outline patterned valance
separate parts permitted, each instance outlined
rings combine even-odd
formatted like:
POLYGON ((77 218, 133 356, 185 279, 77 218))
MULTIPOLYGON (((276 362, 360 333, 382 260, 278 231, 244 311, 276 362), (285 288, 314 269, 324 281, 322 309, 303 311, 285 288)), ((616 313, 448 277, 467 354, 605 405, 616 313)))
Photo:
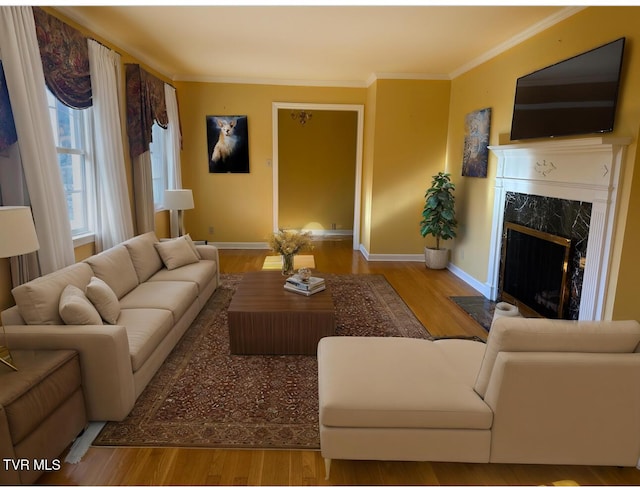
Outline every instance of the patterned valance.
POLYGON ((126 64, 127 121, 127 130, 130 147, 130 152, 132 159, 147 151, 152 140, 152 128, 154 121, 163 128, 167 128, 168 120, 164 88, 164 82, 144 70, 137 64, 126 64))
POLYGON ((38 7, 33 8, 36 31, 47 87, 61 102, 70 107, 78 109, 86 108, 92 105, 92 97, 87 38, 75 29, 38 7))
POLYGON ((5 149, 17 141, 17 135, 11 106, 4 72, 1 60, 0 62, 0 151, 5 149))

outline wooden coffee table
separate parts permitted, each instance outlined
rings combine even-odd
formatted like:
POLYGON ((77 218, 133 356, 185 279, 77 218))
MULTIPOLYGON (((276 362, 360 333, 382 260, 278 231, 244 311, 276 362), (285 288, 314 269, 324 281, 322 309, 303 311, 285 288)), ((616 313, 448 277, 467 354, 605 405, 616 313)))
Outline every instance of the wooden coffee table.
POLYGON ((283 289, 285 278, 279 271, 262 271, 244 274, 228 308, 228 320, 230 340, 230 349, 232 354, 295 354, 316 355, 318 341, 322 338, 335 334, 335 309, 329 288, 308 297, 283 289))

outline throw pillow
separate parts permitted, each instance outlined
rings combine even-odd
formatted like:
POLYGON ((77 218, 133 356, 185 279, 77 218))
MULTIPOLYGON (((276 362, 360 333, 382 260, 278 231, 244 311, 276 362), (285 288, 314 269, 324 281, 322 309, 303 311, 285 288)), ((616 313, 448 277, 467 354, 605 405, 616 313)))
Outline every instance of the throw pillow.
POLYGON ((110 324, 115 324, 120 314, 121 309, 120 304, 114 291, 102 280, 96 277, 92 277, 86 288, 85 293, 86 296, 95 307, 104 321, 110 324))
POLYGON ((195 255, 190 245, 184 237, 156 243, 154 244, 165 266, 170 270, 189 264, 198 262, 199 260, 195 255))
POLYGON ((99 313, 85 295, 83 291, 77 287, 72 285, 67 285, 62 292, 59 303, 59 313, 64 323, 68 325, 102 325, 102 320, 99 313))
POLYGON ((185 238, 185 239, 189 244, 195 255, 198 259, 199 260, 201 259, 200 254, 198 251, 196 245, 188 233, 181 238, 185 238))

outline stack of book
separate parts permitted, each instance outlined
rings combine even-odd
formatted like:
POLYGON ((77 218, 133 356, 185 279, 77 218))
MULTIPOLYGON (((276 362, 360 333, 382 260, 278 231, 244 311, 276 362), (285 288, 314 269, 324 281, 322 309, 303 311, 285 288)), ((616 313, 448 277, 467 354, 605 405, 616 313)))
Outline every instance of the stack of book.
POLYGON ((300 276, 296 274, 287 278, 284 287, 287 290, 308 296, 324 290, 326 289, 325 280, 322 278, 314 276, 309 277, 307 280, 303 280, 300 276))

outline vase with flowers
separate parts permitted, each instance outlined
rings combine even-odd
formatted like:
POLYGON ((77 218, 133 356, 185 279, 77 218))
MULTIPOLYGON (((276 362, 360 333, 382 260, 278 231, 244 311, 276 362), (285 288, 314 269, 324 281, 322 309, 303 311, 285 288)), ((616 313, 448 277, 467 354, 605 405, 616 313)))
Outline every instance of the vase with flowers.
POLYGON ((280 229, 269 236, 269 244, 272 250, 282 256, 282 275, 292 275, 294 272, 294 256, 302 251, 312 250, 311 237, 311 233, 280 229))

